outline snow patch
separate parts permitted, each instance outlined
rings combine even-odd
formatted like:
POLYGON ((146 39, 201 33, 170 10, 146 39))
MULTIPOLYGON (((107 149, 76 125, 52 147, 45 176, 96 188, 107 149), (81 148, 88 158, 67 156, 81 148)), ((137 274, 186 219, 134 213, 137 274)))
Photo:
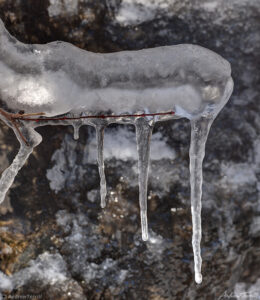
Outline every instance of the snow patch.
MULTIPOLYGON (((72 179, 75 169, 82 173, 84 172, 84 168, 76 165, 76 152, 75 150, 77 143, 67 135, 66 135, 62 143, 61 148, 55 151, 52 157, 52 160, 54 164, 52 168, 47 170, 46 176, 49 181, 50 188, 57 193, 64 188, 69 177, 72 179), (69 169, 67 164, 68 160, 70 164, 69 169)), ((124 127, 120 127, 117 129, 108 129, 105 131, 104 142, 104 158, 108 160, 113 158, 120 159, 124 161, 131 160, 138 160, 135 131, 133 132, 124 127)), ((159 131, 152 135, 151 150, 151 160, 171 159, 170 160, 175 159, 176 155, 175 151, 168 145, 166 140, 159 131)), ((90 137, 85 147, 83 156, 84 158, 83 164, 86 163, 95 164, 97 161, 97 146, 95 134, 90 134, 90 137)), ((88 198, 93 200, 93 203, 96 195, 88 194, 88 198)))
POLYGON ((99 190, 95 189, 96 190, 92 190, 87 193, 87 197, 90 202, 95 203, 97 201, 99 194, 99 190))
POLYGON ((64 14, 70 15, 77 14, 78 12, 78 0, 50 0, 50 5, 48 8, 48 12, 50 17, 55 17, 64 14))
POLYGON ((175 0, 171 1, 163 0, 123 0, 119 8, 117 15, 115 16, 115 20, 120 23, 124 25, 136 25, 153 19, 160 10, 167 10, 167 9, 170 5, 174 4, 175 0))
POLYGON ((11 291, 13 288, 13 286, 11 278, 7 276, 3 273, 0 270, 0 292, 7 291, 11 291))
POLYGON ((258 139, 257 138, 254 144, 254 156, 252 162, 253 163, 241 163, 233 164, 227 163, 229 164, 223 163, 221 166, 222 175, 223 177, 220 182, 222 185, 228 188, 235 188, 239 186, 245 186, 243 185, 258 183, 257 177, 256 174, 258 172, 260 163, 260 140, 258 139))
POLYGON ((202 7, 206 10, 210 12, 214 12, 217 8, 219 5, 220 4, 216 1, 208 1, 210 2, 206 2, 202 4, 202 7))
MULTIPOLYGON (((107 258, 99 265, 95 263, 90 263, 85 270, 84 275, 84 281, 85 279, 86 283, 90 283, 93 280, 104 278, 106 276, 110 276, 111 271, 118 267, 117 266, 118 263, 112 259, 111 258, 107 258)), ((125 280, 129 271, 122 269, 121 268, 115 276, 113 273, 114 280, 120 284, 122 284, 125 280)))
POLYGON ((71 142, 72 139, 67 135, 63 140, 61 148, 55 151, 52 157, 52 162, 54 162, 54 166, 52 168, 47 170, 46 175, 47 179, 49 180, 50 188, 56 192, 56 193, 63 189, 65 185, 68 178, 73 176, 73 171, 70 171, 69 167, 73 170, 76 165, 76 153, 75 149, 77 144, 75 141, 71 142))
POLYGON ((44 252, 43 254, 39 255, 36 259, 29 262, 29 266, 15 273, 11 276, 7 276, 0 271, 0 292, 7 291, 12 292, 13 289, 17 289, 24 286, 24 285, 29 284, 33 281, 39 281, 46 285, 52 285, 64 283, 68 279, 67 274, 67 267, 65 262, 60 254, 52 254, 48 252, 44 252))
POLYGON ((44 253, 38 256, 36 260, 32 260, 29 264, 29 267, 25 268, 18 272, 14 274, 13 279, 14 284, 16 289, 32 281, 32 279, 38 280, 44 283, 44 284, 48 284, 53 285, 59 283, 63 283, 67 278, 66 273, 67 275, 67 268, 65 262, 60 254, 52 254, 48 252, 44 252, 44 253))
POLYGON ((235 299, 252 300, 260 300, 260 277, 254 284, 250 284, 242 282, 236 283, 234 290, 234 293, 231 293, 231 297, 228 298, 230 298, 234 296, 237 298, 235 299))
POLYGON ((111 258, 107 258, 101 261, 102 257, 102 251, 104 247, 98 226, 93 225, 89 226, 90 222, 86 214, 81 213, 71 214, 62 209, 56 215, 57 224, 61 224, 61 229, 66 235, 63 246, 66 250, 71 259, 69 260, 70 272, 75 275, 79 275, 84 278, 84 284, 88 284, 92 281, 102 282, 109 286, 109 289, 113 289, 113 285, 123 283, 127 276, 128 271, 120 268, 120 260, 118 261, 111 258), (100 263, 93 262, 94 259, 100 263), (101 277, 103 281, 100 281, 101 277))
POLYGON ((227 186, 231 188, 234 187, 241 186, 255 182, 256 182, 256 178, 255 171, 251 165, 249 164, 243 163, 240 163, 236 164, 222 164, 221 168, 223 177, 221 181, 220 181, 222 185, 227 186))
MULTIPOLYGON (((137 154, 136 137, 135 133, 123 127, 121 127, 115 130, 111 130, 107 129, 105 132, 104 141, 104 155, 105 159, 109 159, 113 158, 120 159, 126 161, 131 159, 136 160, 138 159, 137 154)), ((156 132, 158 133, 152 135, 151 146, 151 160, 174 159, 176 156, 174 149, 170 148, 165 139, 160 132, 156 132)), ((88 151, 88 155, 87 155, 89 163, 95 163, 97 155, 96 150, 96 140, 95 136, 92 136, 87 145, 88 151)))

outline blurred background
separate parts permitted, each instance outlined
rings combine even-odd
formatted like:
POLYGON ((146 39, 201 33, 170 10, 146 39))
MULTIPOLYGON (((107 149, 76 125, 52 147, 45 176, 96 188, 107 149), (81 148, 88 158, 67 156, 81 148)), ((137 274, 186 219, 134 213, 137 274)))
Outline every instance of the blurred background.
MULTIPOLYGON (((260 299, 260 101, 260 0, 95 0, 0 0, 0 16, 10 33, 24 43, 45 43, 57 40, 67 41, 81 48, 95 52, 111 52, 185 43, 197 44, 217 52, 231 63, 235 87, 233 96, 215 121, 209 135, 204 163, 204 174, 202 220, 203 232, 202 237, 203 281, 201 285, 195 284, 194 280, 189 180, 189 157, 190 125, 186 119, 157 124, 153 135, 148 197, 149 242, 142 242, 139 219, 137 159, 134 128, 130 126, 114 125, 107 127, 105 134, 105 163, 108 188, 108 205, 103 211, 100 207, 99 178, 96 162, 95 136, 93 128, 81 127, 79 141, 73 141, 73 128, 58 126, 37 129, 43 136, 43 140, 16 178, 4 204, 0 206, 0 298, 11 297, 33 296, 38 299, 244 299, 260 299)), ((18 144, 12 131, 1 122, 0 131, 0 172, 10 164, 18 149, 18 144)))

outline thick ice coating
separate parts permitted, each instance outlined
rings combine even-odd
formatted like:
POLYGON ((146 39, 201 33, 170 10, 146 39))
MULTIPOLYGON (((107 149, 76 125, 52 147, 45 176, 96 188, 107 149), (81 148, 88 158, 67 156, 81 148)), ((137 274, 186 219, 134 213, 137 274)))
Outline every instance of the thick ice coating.
POLYGON ((4 199, 7 191, 10 187, 17 173, 35 147, 42 140, 33 128, 46 125, 72 125, 75 131, 74 138, 78 138, 81 125, 90 125, 96 127, 98 150, 97 158, 101 180, 101 206, 106 207, 106 186, 103 153, 103 138, 105 127, 111 123, 131 123, 136 126, 139 175, 139 198, 141 214, 142 236, 144 240, 148 240, 147 205, 147 189, 149 162, 150 140, 155 121, 185 117, 191 121, 190 172, 191 194, 191 205, 193 228, 192 244, 194 253, 195 271, 195 279, 198 284, 202 281, 200 248, 201 228, 202 165, 207 137, 213 120, 229 99, 233 89, 230 64, 216 53, 199 46, 186 44, 134 51, 128 51, 106 54, 91 53, 64 42, 55 42, 44 45, 25 45, 10 35, 0 19, 0 118, 14 130, 21 144, 21 148, 10 167, 4 171, 0 180, 0 204, 4 199), (32 113, 45 114, 35 119, 32 113), (24 111, 24 115, 19 115, 18 111, 24 111), (103 118, 97 118, 102 114, 103 118))
POLYGON ((151 112, 173 110, 184 116, 195 115, 205 110, 205 106, 214 106, 221 101, 225 85, 231 73, 230 65, 218 55, 207 49, 193 45, 181 45, 148 49, 137 51, 129 51, 106 54, 98 54, 85 51, 67 43, 55 42, 45 45, 24 45, 9 35, 0 20, 0 96, 11 110, 22 109, 28 113, 33 112, 45 112, 47 117, 72 112, 92 111, 93 112, 109 110, 116 114, 124 112, 134 112, 146 109, 151 112))

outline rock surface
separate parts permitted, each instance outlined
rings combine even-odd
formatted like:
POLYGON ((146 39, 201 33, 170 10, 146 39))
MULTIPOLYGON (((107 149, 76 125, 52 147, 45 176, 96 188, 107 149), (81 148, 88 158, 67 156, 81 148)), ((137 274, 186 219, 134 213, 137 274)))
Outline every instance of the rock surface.
MULTIPOLYGON (((203 283, 198 286, 193 281, 193 258, 191 244, 191 218, 189 196, 188 153, 189 143, 189 123, 184 120, 159 124, 155 129, 149 184, 149 224, 151 239, 145 243, 141 241, 138 200, 137 175, 137 166, 133 128, 124 126, 110 126, 106 131, 108 135, 105 141, 106 173, 109 190, 109 205, 102 211, 99 204, 99 178, 95 158, 95 144, 94 133, 91 128, 81 128, 79 141, 73 141, 72 128, 56 127, 47 127, 39 129, 44 139, 17 177, 5 203, 1 208, 0 229, 0 290, 2 294, 11 296, 34 295, 46 299, 229 299, 236 294, 238 299, 244 296, 259 299, 260 261, 259 257, 260 227, 260 109, 259 100, 260 90, 259 79, 260 55, 260 0, 207 0, 183 1, 111 0, 104 1, 76 0, 0 0, 0 16, 11 33, 25 43, 42 43, 58 40, 68 41, 82 48, 96 52, 107 52, 186 43, 198 44, 213 50, 231 62, 235 84, 235 91, 230 101, 214 123, 209 136, 204 166, 203 223, 202 247, 203 269, 203 283)), ((0 134, 0 153, 1 171, 7 167, 17 151, 17 143, 12 132, 2 124, 0 134)))

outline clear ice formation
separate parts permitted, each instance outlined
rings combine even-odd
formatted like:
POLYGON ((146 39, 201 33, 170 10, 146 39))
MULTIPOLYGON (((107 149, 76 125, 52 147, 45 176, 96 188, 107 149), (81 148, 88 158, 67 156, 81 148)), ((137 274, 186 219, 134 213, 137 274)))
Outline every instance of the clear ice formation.
POLYGON ((105 176, 104 163, 103 151, 104 141, 104 134, 105 126, 103 125, 96 125, 95 128, 96 128, 97 148, 97 158, 99 171, 100 177, 100 189, 101 203, 101 207, 104 208, 105 208, 106 204, 106 193, 107 195, 106 182, 105 176))
POLYGON ((106 54, 91 53, 64 42, 53 42, 46 45, 27 45, 20 42, 10 35, 0 19, 0 118, 13 129, 20 143, 20 150, 12 163, 3 173, 0 180, 0 203, 4 200, 6 193, 11 186, 17 173, 34 149, 41 141, 41 136, 35 131, 36 127, 48 125, 73 125, 75 139, 79 138, 79 130, 82 125, 94 126, 96 130, 98 150, 97 158, 100 176, 101 206, 106 207, 106 186, 103 153, 104 128, 111 123, 130 123, 135 125, 138 155, 139 179, 139 197, 143 240, 148 240, 147 209, 147 188, 151 134, 154 122, 185 117, 191 121, 190 167, 191 203, 193 230, 192 242, 194 254, 195 282, 202 283, 200 246, 201 232, 202 165, 207 137, 213 121, 230 97, 233 89, 230 64, 219 55, 207 49, 194 45, 186 44, 134 51, 128 51, 106 54), (38 118, 37 122, 28 120, 31 113, 44 113, 45 115, 38 118), (22 110, 28 118, 11 118, 13 113, 17 113, 22 110), (174 114, 150 116, 147 113, 174 112, 174 114), (106 118, 86 117, 106 114, 106 118))

